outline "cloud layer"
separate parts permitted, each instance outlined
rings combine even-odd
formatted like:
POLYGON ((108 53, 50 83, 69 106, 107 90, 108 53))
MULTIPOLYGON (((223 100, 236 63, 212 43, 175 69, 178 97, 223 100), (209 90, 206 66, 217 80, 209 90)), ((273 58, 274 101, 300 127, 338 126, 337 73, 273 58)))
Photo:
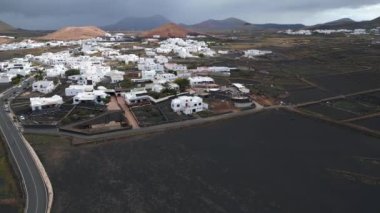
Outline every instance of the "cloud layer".
POLYGON ((253 23, 298 23, 313 24, 347 17, 359 20, 376 18, 376 16, 380 16, 380 4, 378 0, 283 0, 274 2, 266 0, 163 0, 63 0, 1 0, 0 5, 0 19, 18 27, 30 29, 53 29, 68 25, 105 25, 110 24, 126 16, 149 16, 158 14, 163 15, 176 22, 193 23, 205 20, 211 18, 221 19, 229 17, 234 17, 241 18, 253 23))

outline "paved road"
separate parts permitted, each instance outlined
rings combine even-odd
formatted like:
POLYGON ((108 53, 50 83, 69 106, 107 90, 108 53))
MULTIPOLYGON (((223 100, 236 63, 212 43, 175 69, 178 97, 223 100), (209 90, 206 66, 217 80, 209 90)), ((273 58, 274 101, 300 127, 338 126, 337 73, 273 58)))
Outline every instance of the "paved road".
MULTIPOLYGON (((31 155, 23 141, 23 139, 19 130, 14 124, 8 114, 3 108, 4 104, 2 100, 0 100, 0 125, 1 133, 4 135, 5 141, 10 151, 10 154, 13 158, 21 175, 22 181, 24 188, 26 200, 24 212, 29 213, 43 213, 47 212, 49 199, 47 189, 42 177, 31 155)), ((15 88, 7 91, 6 93, 2 94, 2 98, 10 98, 8 97, 23 88, 15 88)))

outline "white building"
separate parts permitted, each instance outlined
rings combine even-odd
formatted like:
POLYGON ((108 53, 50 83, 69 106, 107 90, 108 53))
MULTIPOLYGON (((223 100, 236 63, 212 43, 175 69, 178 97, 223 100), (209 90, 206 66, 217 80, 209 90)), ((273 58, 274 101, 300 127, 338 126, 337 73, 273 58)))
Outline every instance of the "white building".
POLYGON ((10 64, 8 68, 8 72, 9 74, 13 74, 18 75, 25 76, 30 74, 32 70, 30 63, 18 62, 10 64))
POLYGON ((168 63, 169 62, 169 58, 165 56, 160 55, 156 55, 158 56, 155 56, 155 61, 156 59, 157 63, 162 64, 168 63))
POLYGON ((125 63, 126 64, 128 64, 132 62, 133 63, 137 63, 135 62, 139 61, 140 57, 134 54, 131 54, 127 55, 123 55, 125 63))
POLYGON ((253 58, 258 56, 262 56, 270 54, 272 54, 272 51, 262 50, 250 49, 252 50, 246 50, 244 53, 244 57, 253 58))
POLYGON ((207 86, 205 85, 215 84, 215 81, 210 77, 197 76, 195 77, 191 77, 189 78, 190 86, 194 87, 199 86, 207 86))
POLYGON ((125 73, 120 71, 114 70, 111 71, 111 72, 106 75, 109 76, 111 79, 111 83, 116 83, 120 82, 124 80, 124 75, 125 73))
POLYGON ((125 100, 128 105, 132 105, 141 103, 150 101, 150 97, 147 95, 147 91, 144 89, 134 89, 129 92, 124 94, 124 96, 125 100))
POLYGON ((241 92, 241 93, 248 94, 250 93, 250 90, 243 85, 244 84, 236 83, 231 84, 241 92))
POLYGON ((17 76, 18 75, 6 73, 0 73, 0 83, 11 83, 13 78, 17 76))
POLYGON ((161 93, 165 88, 173 90, 179 91, 180 88, 178 84, 174 83, 168 83, 162 84, 157 83, 153 84, 152 88, 151 88, 153 92, 161 93))
POLYGON ((63 76, 67 70, 67 69, 64 65, 60 64, 61 65, 54 65, 54 67, 52 68, 47 69, 46 72, 47 77, 56 77, 63 76))
POLYGON ((181 112, 187 115, 191 115, 191 114, 203 111, 203 110, 208 109, 208 105, 204 103, 202 98, 195 96, 181 96, 171 101, 171 107, 174 112, 181 112))
POLYGON ((95 90, 91 92, 85 92, 79 93, 73 97, 73 104, 79 104, 85 102, 93 102, 97 104, 103 104, 103 99, 107 97, 108 95, 102 90, 95 90))
POLYGON ((137 66, 138 70, 142 71, 147 70, 151 70, 162 71, 163 73, 164 69, 164 66, 162 64, 156 63, 154 59, 152 58, 140 58, 140 59, 137 66))
POLYGON ((65 95, 70 97, 75 96, 80 93, 88 92, 92 92, 94 89, 93 85, 70 85, 69 87, 65 89, 65 95))
POLYGON ((356 29, 351 33, 354 35, 363 35, 368 34, 366 30, 367 29, 356 29))
POLYGON ((34 98, 30 98, 30 105, 33 111, 37 110, 41 110, 45 107, 56 107, 61 105, 62 103, 63 105, 63 100, 61 96, 55 95, 54 96, 47 98, 36 97, 34 98))
POLYGON ((173 63, 167 63, 164 65, 166 69, 174 71, 187 71, 187 67, 188 66, 179 64, 173 63))
POLYGON ((177 76, 175 74, 169 73, 158 73, 160 74, 156 74, 154 78, 156 79, 154 80, 162 80, 169 81, 173 81, 177 79, 177 76))
POLYGON ((54 82, 52 81, 36 81, 38 82, 34 82, 32 86, 32 91, 36 91, 41 93, 46 94, 53 92, 53 91, 55 88, 54 82))
POLYGON ((148 71, 142 71, 141 74, 141 78, 145 80, 154 80, 155 77, 157 73, 155 70, 150 70, 148 71))

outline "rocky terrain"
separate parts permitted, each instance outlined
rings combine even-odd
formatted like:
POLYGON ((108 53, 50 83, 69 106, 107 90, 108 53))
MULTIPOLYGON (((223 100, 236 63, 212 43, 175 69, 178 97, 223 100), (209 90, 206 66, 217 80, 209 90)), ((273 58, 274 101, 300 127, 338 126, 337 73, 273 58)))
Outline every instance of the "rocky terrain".
POLYGON ((153 30, 142 33, 142 36, 145 37, 151 37, 154 35, 160 35, 161 39, 162 38, 179 37, 182 38, 186 37, 189 33, 192 33, 190 31, 178 25, 173 23, 168 23, 170 24, 166 24, 154 29, 153 30))
POLYGON ((59 30, 55 32, 48 34, 45 36, 40 37, 40 39, 45 40, 65 40, 63 41, 73 40, 88 39, 103 36, 107 33, 106 32, 96 27, 92 26, 86 26, 82 27, 66 27, 59 30))

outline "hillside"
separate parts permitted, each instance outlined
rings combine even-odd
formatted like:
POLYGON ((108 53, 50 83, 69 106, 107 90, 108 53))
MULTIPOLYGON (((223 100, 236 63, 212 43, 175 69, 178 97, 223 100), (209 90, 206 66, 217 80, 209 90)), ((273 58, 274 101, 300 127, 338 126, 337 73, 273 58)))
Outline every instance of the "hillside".
POLYGON ((380 17, 375 19, 367 21, 363 21, 357 22, 350 19, 342 19, 326 23, 322 24, 315 25, 308 28, 309 29, 357 29, 359 28, 370 29, 378 27, 380 27, 380 17))
POLYGON ((188 30, 183 27, 173 23, 168 23, 170 24, 166 24, 152 30, 145 32, 140 35, 143 37, 151 37, 155 35, 160 35, 161 38, 180 37, 182 38, 187 36, 187 35, 191 33, 192 32, 188 30))
POLYGON ((219 31, 238 30, 247 31, 262 30, 280 30, 291 29, 296 30, 304 28, 305 26, 301 24, 274 24, 270 23, 266 24, 252 24, 246 21, 240 19, 234 18, 230 18, 222 20, 217 20, 211 19, 197 24, 191 25, 181 25, 183 26, 194 31, 203 32, 212 32, 219 31))
POLYGON ((289 29, 294 30, 299 30, 305 28, 305 25, 301 24, 279 24, 269 23, 267 24, 257 24, 253 25, 253 28, 257 30, 285 30, 289 29))
POLYGON ((228 30, 239 29, 253 25, 249 23, 239 19, 233 18, 227 18, 229 19, 219 20, 210 19, 208 20, 197 24, 191 25, 182 25, 190 29, 197 31, 219 31, 228 30))
POLYGON ((14 28, 10 25, 2 21, 0 21, 0 33, 6 32, 14 30, 14 28))
POLYGON ((127 17, 112 25, 110 25, 102 27, 102 29, 103 29, 111 31, 143 31, 150 30, 156 28, 165 24, 171 23, 171 21, 165 17, 158 15, 154 15, 156 16, 146 17, 127 17))
POLYGON ((106 32, 96 27, 92 26, 86 26, 84 27, 66 27, 59 30, 55 32, 48 34, 45 36, 40 37, 40 39, 47 40, 65 40, 63 41, 72 40, 88 39, 103 36, 107 33, 106 32))

